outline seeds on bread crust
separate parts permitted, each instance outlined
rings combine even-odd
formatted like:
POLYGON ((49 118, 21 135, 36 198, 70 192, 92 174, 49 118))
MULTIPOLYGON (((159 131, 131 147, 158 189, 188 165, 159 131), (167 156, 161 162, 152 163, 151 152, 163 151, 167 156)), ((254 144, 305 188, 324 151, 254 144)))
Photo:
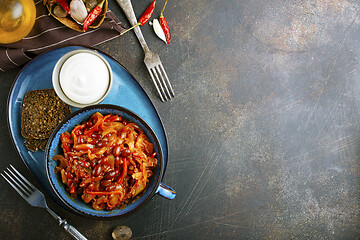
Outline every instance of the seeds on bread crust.
POLYGON ((40 150, 44 151, 46 147, 47 141, 49 139, 34 139, 28 138, 30 139, 26 139, 25 144, 26 148, 34 152, 40 150))
MULTIPOLYGON (((42 90, 36 90, 30 91, 26 93, 23 102, 22 112, 21 119, 21 132, 22 136, 28 140, 31 139, 45 139, 49 138, 52 132, 55 128, 67 115, 71 113, 70 106, 66 104, 58 97, 53 89, 44 89, 42 90)), ((38 146, 32 146, 31 149, 36 149, 38 146)))

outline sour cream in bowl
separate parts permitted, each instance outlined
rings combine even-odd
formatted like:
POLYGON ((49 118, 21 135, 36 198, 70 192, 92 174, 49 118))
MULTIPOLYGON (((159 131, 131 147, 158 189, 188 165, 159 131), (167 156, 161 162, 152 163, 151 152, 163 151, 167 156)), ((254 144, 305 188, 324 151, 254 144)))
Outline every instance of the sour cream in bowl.
POLYGON ((72 106, 81 108, 83 107, 100 103, 108 94, 112 85, 112 73, 110 65, 104 57, 95 50, 85 49, 80 49, 78 50, 70 51, 59 59, 54 68, 52 79, 54 89, 57 94, 63 101, 72 106))

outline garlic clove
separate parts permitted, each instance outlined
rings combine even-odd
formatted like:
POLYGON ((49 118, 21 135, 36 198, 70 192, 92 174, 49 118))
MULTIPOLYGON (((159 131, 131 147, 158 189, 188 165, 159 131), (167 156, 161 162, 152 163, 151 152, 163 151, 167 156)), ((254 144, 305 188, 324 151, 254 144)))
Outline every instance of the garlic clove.
POLYGON ((66 17, 68 14, 64 9, 62 6, 58 5, 56 5, 53 10, 53 14, 57 17, 62 18, 66 17))
POLYGON ((99 1, 97 0, 84 0, 85 5, 88 12, 91 12, 92 8, 93 9, 98 5, 99 1))
POLYGON ((127 226, 119 226, 115 228, 112 233, 112 236, 114 240, 129 240, 131 238, 132 234, 132 230, 127 226))
POLYGON ((159 19, 154 19, 152 23, 153 28, 156 35, 162 40, 166 43, 167 43, 166 40, 165 34, 158 20, 159 19))
POLYGON ((77 23, 82 25, 86 18, 88 14, 88 13, 85 6, 84 2, 81 0, 72 0, 70 3, 71 16, 77 23))

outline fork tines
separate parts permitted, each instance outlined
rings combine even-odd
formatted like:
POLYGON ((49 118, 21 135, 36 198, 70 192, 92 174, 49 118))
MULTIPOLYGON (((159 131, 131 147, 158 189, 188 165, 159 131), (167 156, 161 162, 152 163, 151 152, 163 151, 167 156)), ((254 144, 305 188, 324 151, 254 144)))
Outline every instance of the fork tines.
POLYGON ((151 68, 149 68, 149 72, 152 79, 159 94, 162 101, 166 101, 171 100, 174 96, 174 92, 167 75, 162 64, 160 62, 160 64, 151 68))
POLYGON ((7 168, 4 172, 0 174, 24 199, 26 199, 34 192, 36 188, 24 177, 10 164, 10 168, 7 168))

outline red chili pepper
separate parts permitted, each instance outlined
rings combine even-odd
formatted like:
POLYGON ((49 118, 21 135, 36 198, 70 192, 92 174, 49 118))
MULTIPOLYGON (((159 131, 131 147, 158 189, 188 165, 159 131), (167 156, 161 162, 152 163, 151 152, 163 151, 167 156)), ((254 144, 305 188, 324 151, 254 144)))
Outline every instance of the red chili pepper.
POLYGON ((121 121, 122 119, 120 116, 116 115, 112 115, 111 117, 105 120, 105 122, 110 122, 121 121))
POLYGON ((104 0, 98 4, 88 15, 85 20, 83 24, 83 31, 86 32, 88 27, 89 27, 100 14, 102 11, 103 5, 105 1, 106 0, 104 0))
POLYGON ((119 184, 123 184, 122 183, 127 172, 127 163, 126 158, 123 158, 122 171, 121 175, 119 177, 116 182, 119 184))
POLYGON ((72 183, 70 190, 70 192, 71 194, 75 192, 75 187, 72 183))
POLYGON ((94 145, 90 144, 76 144, 78 145, 74 145, 73 148, 79 151, 82 150, 90 150, 94 149, 94 145))
POLYGON ((59 3, 68 14, 71 14, 70 8, 68 4, 67 0, 55 0, 54 4, 55 3, 59 3))
POLYGON ((75 144, 77 143, 78 135, 79 135, 79 131, 85 128, 85 126, 83 123, 82 125, 78 125, 71 131, 71 135, 73 138, 75 144))
POLYGON ((91 127, 91 128, 84 132, 84 135, 90 137, 93 132, 98 131, 104 121, 112 115, 110 114, 108 115, 107 115, 97 121, 94 126, 91 127))
POLYGON ((78 162, 82 167, 89 168, 90 167, 90 163, 84 160, 80 160, 82 159, 78 160, 78 162))
POLYGON ((153 14, 156 2, 156 0, 154 0, 145 11, 141 16, 138 21, 139 22, 141 26, 147 23, 147 22, 150 18, 152 15, 153 14))
POLYGON ((126 30, 119 34, 122 35, 127 32, 140 25, 141 26, 147 23, 148 21, 151 17, 154 11, 156 3, 156 0, 153 0, 153 1, 148 7, 145 11, 140 17, 137 24, 136 24, 130 28, 126 30))
POLYGON ((166 19, 163 15, 163 13, 165 9, 167 2, 167 0, 166 1, 162 10, 160 14, 159 21, 161 28, 162 28, 165 35, 167 44, 169 44, 171 39, 171 36, 169 27, 166 19))
POLYGON ((62 143, 62 147, 64 152, 67 153, 65 152, 70 152, 70 143, 71 145, 70 135, 68 134, 63 134, 63 132, 60 136, 60 139, 62 143))
POLYGON ((85 190, 84 193, 91 195, 107 195, 116 194, 120 194, 124 191, 120 190, 117 190, 108 192, 104 191, 89 191, 85 190))

